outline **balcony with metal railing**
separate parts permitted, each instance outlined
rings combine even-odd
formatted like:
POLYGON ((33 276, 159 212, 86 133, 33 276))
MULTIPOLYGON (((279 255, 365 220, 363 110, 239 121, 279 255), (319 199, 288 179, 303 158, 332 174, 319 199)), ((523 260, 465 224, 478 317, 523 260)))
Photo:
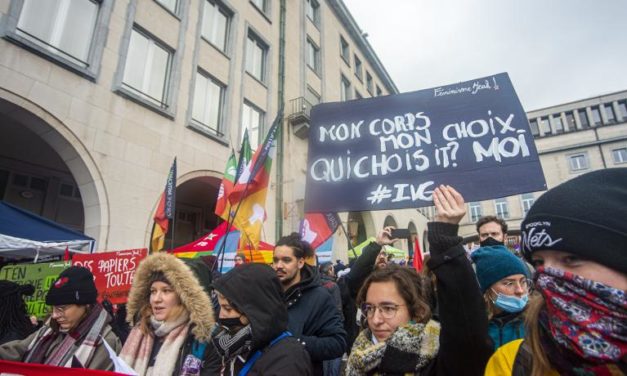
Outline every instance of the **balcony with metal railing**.
POLYGON ((302 139, 306 139, 308 135, 311 121, 311 112, 312 104, 307 101, 304 97, 300 97, 290 100, 290 113, 288 117, 288 120, 296 136, 302 139))

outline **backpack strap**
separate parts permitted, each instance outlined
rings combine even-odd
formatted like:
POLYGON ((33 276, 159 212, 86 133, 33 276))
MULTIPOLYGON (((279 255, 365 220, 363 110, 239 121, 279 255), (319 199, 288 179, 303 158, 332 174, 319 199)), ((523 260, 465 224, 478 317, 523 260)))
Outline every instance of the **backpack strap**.
POLYGON ((269 345, 262 350, 257 350, 248 360, 238 374, 238 376, 243 376, 247 375, 250 370, 255 363, 261 356, 262 354, 277 343, 284 339, 293 335, 288 331, 284 331, 277 337, 271 341, 269 345))
POLYGON ((525 376, 531 374, 532 362, 532 355, 527 341, 523 340, 519 347, 515 357, 513 366, 512 371, 512 376, 525 376))

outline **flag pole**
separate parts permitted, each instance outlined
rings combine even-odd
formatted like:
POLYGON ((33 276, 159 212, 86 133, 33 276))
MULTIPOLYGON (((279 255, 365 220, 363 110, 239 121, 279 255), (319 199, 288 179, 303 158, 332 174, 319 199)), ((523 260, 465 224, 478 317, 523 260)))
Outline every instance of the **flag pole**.
POLYGON ((170 250, 174 249, 175 231, 176 216, 176 212, 174 208, 173 210, 173 214, 172 223, 171 229, 172 227, 171 236, 171 246, 170 250))
MULTIPOLYGON (((231 217, 229 209, 229 221, 227 221, 227 230, 225 236, 224 241, 218 252, 218 255, 222 254, 222 261, 224 257, 224 252, 228 235, 232 227, 234 220, 238 213, 242 202, 241 198, 238 202, 235 212, 231 217)), ((257 173, 261 167, 262 164, 257 157, 254 165, 251 170, 250 176, 244 188, 244 190, 241 196, 244 199, 247 195, 248 189, 253 178, 257 173)), ((271 129, 272 129, 276 126, 278 122, 282 121, 283 115, 283 109, 281 108, 278 112, 276 117, 272 124, 271 129)), ((267 136, 262 145, 262 147, 266 146, 267 136)), ((272 143, 276 142, 276 137, 272 142, 268 147, 272 147, 272 143)), ((229 200, 229 208, 232 207, 229 200)), ((219 269, 222 270, 222 262, 219 269)), ((280 132, 279 128, 276 132, 280 132)), ((261 153, 261 150, 256 151, 261 153)), ((263 162, 265 164, 265 157, 263 162)))
POLYGON ((175 155, 174 161, 174 165, 172 195, 172 208, 171 210, 172 218, 171 249, 174 249, 175 236, 176 230, 175 232, 176 216, 176 189, 177 171, 177 167, 176 163, 178 158, 175 155))

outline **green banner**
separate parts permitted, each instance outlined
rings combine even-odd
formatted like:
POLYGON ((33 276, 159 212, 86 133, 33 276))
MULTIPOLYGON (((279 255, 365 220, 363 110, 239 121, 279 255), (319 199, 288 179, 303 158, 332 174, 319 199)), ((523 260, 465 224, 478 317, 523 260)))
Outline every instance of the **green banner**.
POLYGON ((34 315, 38 318, 43 319, 49 314, 49 308, 45 303, 45 298, 50 286, 62 271, 71 266, 70 262, 59 261, 50 263, 28 264, 8 265, 0 269, 0 280, 9 280, 19 284, 30 284, 35 287, 35 291, 33 295, 25 298, 29 315, 34 315))

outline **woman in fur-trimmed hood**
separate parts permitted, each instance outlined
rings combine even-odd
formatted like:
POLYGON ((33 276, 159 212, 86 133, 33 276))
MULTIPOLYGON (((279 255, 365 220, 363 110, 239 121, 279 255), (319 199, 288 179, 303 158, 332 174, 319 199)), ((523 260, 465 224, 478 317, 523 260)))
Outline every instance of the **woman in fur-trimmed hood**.
POLYGON ((200 375, 210 372, 202 361, 211 349, 207 344, 214 324, 214 317, 209 296, 200 281, 209 275, 208 268, 203 264, 189 265, 171 254, 160 253, 149 256, 141 262, 135 274, 127 305, 127 320, 133 327, 120 355, 139 375, 200 375))

